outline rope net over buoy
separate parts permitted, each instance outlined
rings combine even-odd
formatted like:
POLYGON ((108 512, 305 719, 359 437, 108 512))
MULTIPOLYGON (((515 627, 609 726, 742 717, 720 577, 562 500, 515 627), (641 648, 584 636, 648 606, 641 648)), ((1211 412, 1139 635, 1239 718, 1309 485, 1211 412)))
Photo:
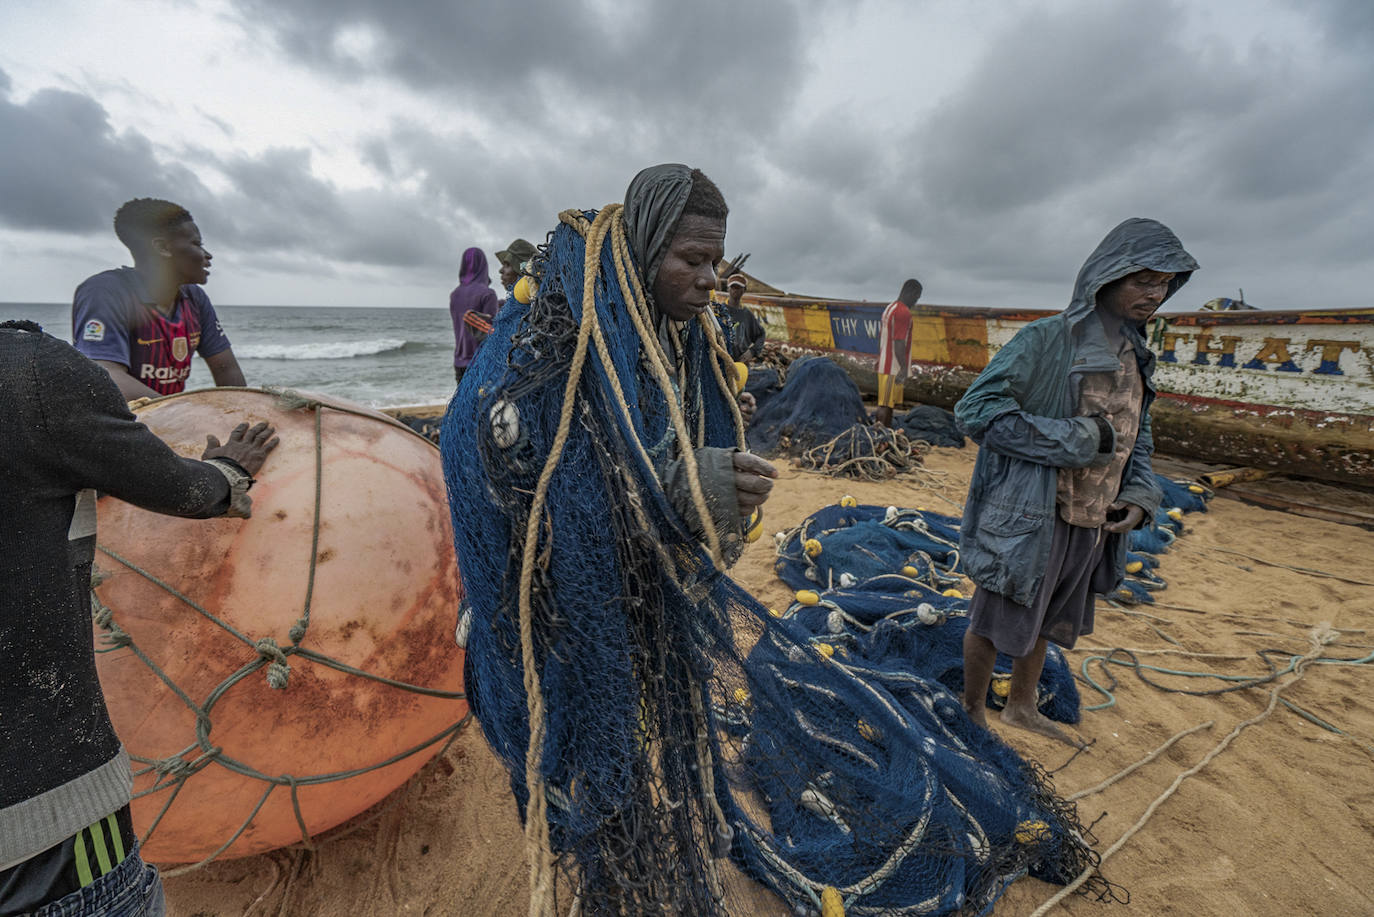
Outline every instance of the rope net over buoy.
POLYGON ((99 500, 98 551, 92 591, 99 671, 113 722, 134 763, 134 818, 148 860, 193 865, 304 842, 379 802, 413 775, 465 722, 469 712, 461 689, 463 656, 452 640, 460 597, 436 447, 384 415, 349 403, 300 393, 215 388, 157 400, 137 408, 138 418, 181 455, 199 456, 206 434, 265 419, 276 427, 281 442, 257 477, 251 519, 186 520, 149 513, 107 496, 99 500))

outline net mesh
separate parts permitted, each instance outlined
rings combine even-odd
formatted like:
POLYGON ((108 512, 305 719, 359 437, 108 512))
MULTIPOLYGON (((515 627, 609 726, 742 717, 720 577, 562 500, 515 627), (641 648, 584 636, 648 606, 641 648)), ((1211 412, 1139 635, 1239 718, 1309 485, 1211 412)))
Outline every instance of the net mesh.
POLYGON ((443 423, 442 447, 460 565, 471 608, 468 684, 470 702, 487 739, 506 764, 525 824, 534 913, 568 912, 561 890, 570 889, 582 914, 752 914, 731 890, 730 874, 738 870, 771 888, 800 914, 838 897, 850 914, 984 913, 1009 882, 1028 872, 1061 884, 1093 860, 1071 806, 1056 798, 1043 775, 966 717, 951 689, 896 659, 901 641, 920 644, 921 632, 876 628, 843 646, 820 640, 803 615, 775 617, 722 572, 742 546, 719 532, 690 532, 660 485, 665 464, 704 446, 736 447, 742 434, 713 317, 679 326, 658 324, 638 283, 615 205, 601 212, 567 213, 532 264, 539 289, 531 304, 508 303, 462 382, 443 423))

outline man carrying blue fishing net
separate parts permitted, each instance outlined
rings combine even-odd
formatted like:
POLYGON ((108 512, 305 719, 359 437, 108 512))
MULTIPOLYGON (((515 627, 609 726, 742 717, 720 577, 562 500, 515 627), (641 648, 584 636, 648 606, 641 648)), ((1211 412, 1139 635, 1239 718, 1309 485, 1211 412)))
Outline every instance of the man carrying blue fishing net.
POLYGON ((774 912, 766 886, 794 913, 813 914, 860 902, 871 911, 946 913, 986 909, 1010 881, 1028 872, 1062 884, 1092 862, 1080 825, 1037 773, 964 715, 957 698, 939 683, 906 674, 843 669, 844 652, 820 646, 796 619, 771 613, 724 574, 747 543, 776 472, 745 449, 737 379, 720 319, 709 307, 715 264, 723 253, 726 205, 715 185, 697 169, 665 164, 641 171, 620 203, 595 211, 569 210, 525 269, 527 274, 476 356, 444 419, 442 446, 458 559, 469 606, 466 691, 486 739, 508 768, 524 825, 533 915, 565 914, 558 889, 570 889, 581 914, 749 914, 774 912))
POLYGON ((985 699, 998 651, 1016 659, 1002 722, 1078 744, 1037 710, 1036 687, 1050 641, 1067 648, 1093 629, 1094 595, 1113 591, 1123 580, 1129 532, 1149 522, 1162 499, 1149 461, 1153 448, 1148 410, 1156 394, 1151 380, 1156 359, 1144 339, 1144 322, 1186 282, 1198 265, 1169 229, 1154 220, 1127 219, 1108 234, 1080 269, 1070 305, 1061 313, 1029 324, 998 352, 955 407, 958 423, 980 446, 961 527, 961 550, 965 570, 979 587, 971 600, 965 641, 964 706, 975 722, 986 723, 985 699))

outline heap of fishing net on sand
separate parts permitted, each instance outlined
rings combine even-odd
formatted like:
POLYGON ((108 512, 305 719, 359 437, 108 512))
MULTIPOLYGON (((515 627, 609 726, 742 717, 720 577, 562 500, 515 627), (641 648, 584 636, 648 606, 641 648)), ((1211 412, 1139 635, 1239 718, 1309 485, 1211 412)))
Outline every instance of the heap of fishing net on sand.
MULTIPOLYGON (((1009 883, 1026 873, 1062 885, 1091 866, 1095 858, 1071 805, 1056 797, 1044 774, 965 716, 955 690, 939 677, 958 628, 948 614, 905 614, 881 635, 889 650, 858 653, 805 612, 774 615, 724 574, 744 542, 716 531, 699 486, 694 484, 695 529, 670 505, 659 475, 666 461, 680 457, 695 481, 694 449, 746 446, 720 315, 661 325, 641 286, 616 204, 597 212, 567 212, 532 265, 538 290, 529 303, 508 300, 445 417, 442 445, 460 562, 470 603, 469 696, 486 738, 507 766, 526 827, 534 913, 568 913, 558 889, 569 888, 583 914, 741 912, 726 877, 737 870, 774 890, 797 913, 986 913, 1009 883)), ((929 571, 902 584, 937 610, 954 601, 935 588, 955 570, 948 519, 924 523, 939 539, 929 571)), ((1055 666, 1052 702, 1064 717, 1077 714, 1072 682, 1055 666)), ((893 605, 921 608, 893 584, 893 605)))
POLYGON ((763 455, 790 455, 800 469, 859 479, 882 480, 901 474, 918 474, 930 445, 962 447, 965 442, 950 413, 934 406, 918 405, 895 418, 891 428, 871 422, 857 386, 837 364, 823 357, 810 356, 793 361, 772 341, 765 347, 760 361, 750 368, 746 388, 755 398, 758 406, 747 436, 750 449, 763 455))

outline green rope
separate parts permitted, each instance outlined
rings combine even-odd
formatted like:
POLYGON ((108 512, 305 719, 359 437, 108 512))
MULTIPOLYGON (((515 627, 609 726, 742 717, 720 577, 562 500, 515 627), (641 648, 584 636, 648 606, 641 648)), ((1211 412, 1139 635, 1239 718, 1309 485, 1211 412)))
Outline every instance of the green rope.
POLYGON ((322 409, 317 405, 314 411, 315 422, 314 429, 315 481, 314 508, 311 549, 308 573, 307 587, 302 615, 288 632, 292 643, 298 645, 304 637, 309 624, 312 599, 318 561, 318 550, 322 495, 322 409))
MULTIPOLYGON (((1103 703, 1083 707, 1084 711, 1107 709, 1116 704, 1114 690, 1120 685, 1108 667, 1114 665, 1131 668, 1143 682, 1161 691, 1196 696, 1210 696, 1244 690, 1266 684, 1294 671, 1302 656, 1271 649, 1260 650, 1257 654, 1270 668, 1270 673, 1261 676, 1235 675, 1213 672, 1173 669, 1141 663, 1135 653, 1129 649, 1117 648, 1104 655, 1089 655, 1083 659, 1080 669, 1080 679, 1106 699, 1103 703), (1190 678, 1209 678, 1233 683, 1223 688, 1196 690, 1169 687, 1152 680, 1146 675, 1147 671, 1165 675, 1190 678), (1094 679, 1090 671, 1092 664, 1097 664, 1109 683, 1105 686, 1094 679), (1279 668, 1269 659, 1270 655, 1289 656, 1288 664, 1279 668)), ((1361 658, 1326 658, 1311 660, 1315 664, 1338 665, 1362 665, 1374 662, 1374 652, 1361 658)))

